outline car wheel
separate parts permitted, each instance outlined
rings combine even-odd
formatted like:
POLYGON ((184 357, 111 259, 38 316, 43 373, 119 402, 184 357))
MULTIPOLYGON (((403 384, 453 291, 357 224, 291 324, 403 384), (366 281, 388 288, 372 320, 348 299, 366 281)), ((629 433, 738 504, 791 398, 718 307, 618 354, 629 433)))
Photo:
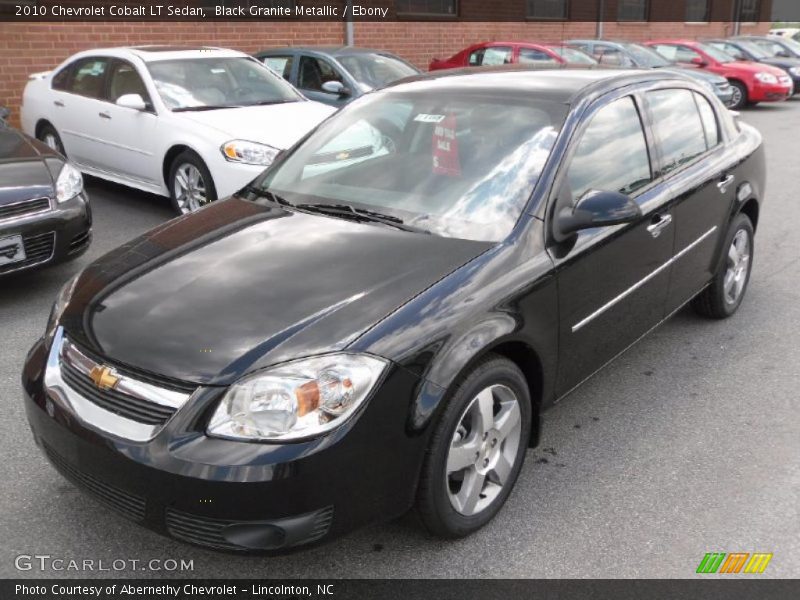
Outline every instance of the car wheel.
POLYGON ((426 454, 417 494, 417 511, 427 529, 435 535, 446 538, 463 537, 479 529, 492 519, 505 502, 517 478, 523 463, 531 429, 531 408, 530 395, 524 375, 513 362, 495 355, 490 355, 456 383, 449 401, 434 431, 426 454))
POLYGON ((204 162, 195 152, 185 151, 178 155, 172 163, 169 173, 169 181, 170 195, 173 207, 178 214, 186 214, 197 210, 203 206, 217 199, 216 192, 212 177, 204 162))
POLYGON ((734 110, 739 110, 745 107, 748 103, 748 92, 746 87, 743 83, 736 81, 731 81, 732 92, 733 92, 730 104, 730 108, 734 110))
POLYGON ((726 254, 711 283, 694 301, 693 306, 699 314, 711 318, 719 319, 726 318, 734 314, 739 307, 745 294, 749 280, 753 260, 754 242, 754 234, 752 224, 749 218, 743 214, 739 214, 735 219, 725 241, 726 254))
POLYGON ((59 135, 53 126, 46 124, 40 130, 38 137, 38 139, 44 143, 49 147, 64 156, 66 155, 63 144, 59 135))

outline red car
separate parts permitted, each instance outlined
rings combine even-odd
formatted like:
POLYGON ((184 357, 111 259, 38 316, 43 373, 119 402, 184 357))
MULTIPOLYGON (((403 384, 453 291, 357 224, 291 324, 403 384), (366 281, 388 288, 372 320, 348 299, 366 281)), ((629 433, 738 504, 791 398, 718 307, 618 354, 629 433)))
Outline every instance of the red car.
POLYGON ((429 65, 429 70, 434 70, 473 66, 485 66, 517 63, 526 64, 555 64, 596 65, 597 61, 582 51, 559 44, 541 44, 522 42, 483 42, 469 47, 445 60, 434 58, 429 65))
POLYGON ((708 44, 691 40, 654 40, 646 43, 669 60, 686 65, 691 65, 726 77, 730 82, 734 92, 730 108, 739 109, 747 105, 767 101, 784 101, 793 94, 793 81, 782 69, 761 63, 738 61, 728 54, 708 44))

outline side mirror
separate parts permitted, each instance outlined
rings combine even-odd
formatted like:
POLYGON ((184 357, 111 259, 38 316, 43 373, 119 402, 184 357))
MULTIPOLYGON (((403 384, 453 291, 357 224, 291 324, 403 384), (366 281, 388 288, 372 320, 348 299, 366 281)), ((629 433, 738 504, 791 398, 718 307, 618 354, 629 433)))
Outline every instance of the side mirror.
POLYGON ((584 229, 609 226, 632 222, 639 219, 642 215, 641 210, 636 202, 628 196, 617 192, 591 190, 580 198, 574 208, 565 206, 557 215, 556 223, 558 231, 564 239, 571 234, 584 229))
POLYGON ((143 98, 138 94, 125 94, 117 98, 116 105, 140 111, 146 110, 147 106, 143 98))
POLYGON ((350 90, 345 87, 344 84, 339 81, 332 80, 326 82, 322 84, 322 90, 328 93, 335 94, 341 96, 346 96, 350 94, 350 90))
POLYGON ((695 57, 691 59, 691 64, 692 64, 699 67, 705 67, 709 64, 701 57, 695 57))

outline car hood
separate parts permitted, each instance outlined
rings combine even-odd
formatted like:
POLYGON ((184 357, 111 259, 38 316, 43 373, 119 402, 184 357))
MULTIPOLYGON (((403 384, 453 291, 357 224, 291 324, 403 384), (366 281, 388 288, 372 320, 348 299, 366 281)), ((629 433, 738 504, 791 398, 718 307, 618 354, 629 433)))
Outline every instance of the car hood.
POLYGON ((213 385, 227 385, 247 372, 299 357, 342 350, 373 325, 443 277, 488 249, 492 244, 406 232, 381 225, 365 224, 317 215, 288 211, 266 202, 260 204, 235 197, 212 204, 199 212, 171 221, 126 244, 90 265, 80 276, 61 321, 69 338, 116 365, 176 380, 213 385))
POLYGON ((242 139, 264 143, 281 150, 288 148, 319 123, 335 111, 333 107, 313 101, 299 101, 281 104, 210 110, 206 111, 176 113, 182 117, 196 124, 212 128, 229 139, 242 139))
POLYGON ((13 129, 0 125, 0 206, 14 203, 38 197, 52 196, 54 183, 41 151, 36 143, 23 134, 13 129))
POLYGON ((746 61, 733 61, 735 62, 725 63, 721 66, 731 71, 735 70, 744 71, 752 73, 765 72, 769 72, 777 76, 781 76, 786 75, 784 71, 777 67, 762 63, 746 61))
POLYGON ((800 59, 796 58, 776 57, 771 57, 760 60, 764 64, 768 64, 775 67, 783 69, 793 68, 796 67, 800 67, 800 59))

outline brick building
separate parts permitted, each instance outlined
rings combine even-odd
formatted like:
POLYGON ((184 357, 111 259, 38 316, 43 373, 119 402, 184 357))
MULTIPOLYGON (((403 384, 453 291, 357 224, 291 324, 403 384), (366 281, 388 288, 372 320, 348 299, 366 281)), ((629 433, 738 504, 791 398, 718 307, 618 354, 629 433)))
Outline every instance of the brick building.
MULTIPOLYGON (((639 41, 660 37, 681 37, 696 38, 766 32, 770 26, 771 0, 499 0, 376 0, 371 4, 388 6, 390 17, 381 21, 356 21, 350 29, 354 45, 380 48, 393 52, 424 69, 432 57, 446 57, 474 42, 493 39, 554 41, 577 37, 606 37, 639 41)), ((272 46, 314 44, 345 44, 348 40, 347 25, 341 21, 306 20, 276 21, 251 20, 153 21, 118 21, 43 22, 0 22, 0 104, 12 109, 12 123, 17 123, 21 94, 29 74, 50 69, 75 52, 86 49, 122 45, 160 44, 202 44, 226 47, 252 52, 272 46)), ((225 3, 229 0, 197 0, 208 5, 225 3)))

